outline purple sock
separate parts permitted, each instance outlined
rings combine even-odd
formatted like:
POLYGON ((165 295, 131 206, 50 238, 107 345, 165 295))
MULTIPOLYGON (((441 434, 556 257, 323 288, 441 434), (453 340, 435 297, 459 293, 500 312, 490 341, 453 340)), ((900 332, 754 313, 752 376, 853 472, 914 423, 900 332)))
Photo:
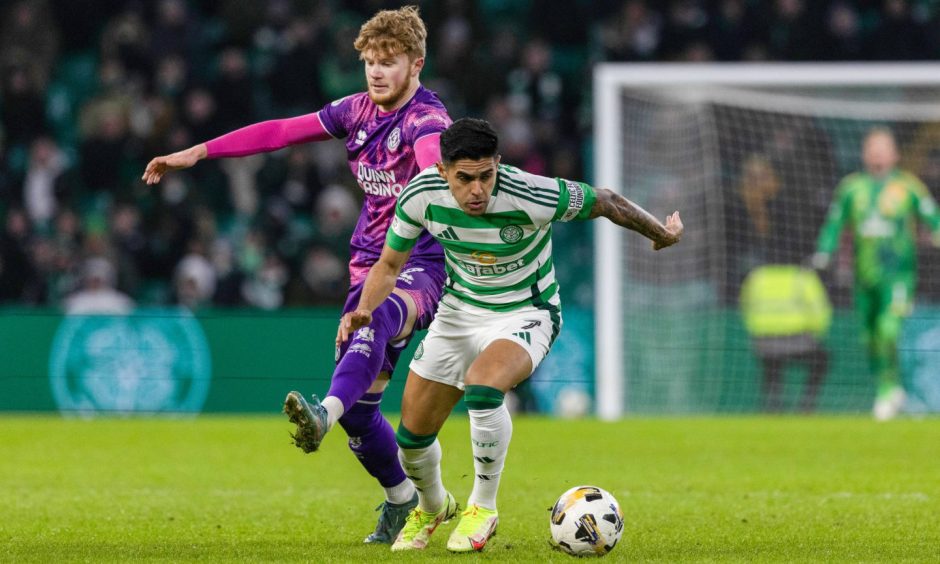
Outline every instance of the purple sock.
POLYGON ((382 393, 365 393, 338 421, 349 437, 349 446, 369 474, 375 477, 383 487, 394 487, 406 479, 398 458, 398 449, 393 428, 382 415, 379 410, 382 393))
POLYGON ((354 405, 370 387, 383 367, 388 342, 402 330, 407 314, 407 308, 404 302, 399 296, 392 294, 373 313, 373 319, 370 325, 359 329, 346 344, 333 375, 331 386, 327 394, 337 397, 342 401, 345 412, 349 412, 354 405))

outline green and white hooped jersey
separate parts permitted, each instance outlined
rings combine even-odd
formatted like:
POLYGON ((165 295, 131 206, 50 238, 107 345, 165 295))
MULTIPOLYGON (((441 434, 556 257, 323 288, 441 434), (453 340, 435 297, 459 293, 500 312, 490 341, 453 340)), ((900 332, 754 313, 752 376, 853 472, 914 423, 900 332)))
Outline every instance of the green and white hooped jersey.
POLYGON ((552 259, 551 222, 588 218, 596 197, 594 189, 585 183, 533 175, 513 167, 500 164, 497 171, 497 179, 486 212, 480 216, 471 216, 462 211, 444 179, 432 165, 414 177, 398 198, 394 217, 385 242, 402 253, 412 248, 424 228, 444 247, 447 279, 442 303, 456 309, 477 312, 481 309, 500 312, 516 310, 527 307, 542 308, 561 307, 552 259))

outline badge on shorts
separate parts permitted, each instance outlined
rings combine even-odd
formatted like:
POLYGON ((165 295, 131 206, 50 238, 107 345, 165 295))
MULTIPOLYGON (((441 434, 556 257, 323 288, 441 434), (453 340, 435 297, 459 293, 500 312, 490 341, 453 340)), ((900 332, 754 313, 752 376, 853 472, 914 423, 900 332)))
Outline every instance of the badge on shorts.
POLYGON ((500 230, 499 235, 502 240, 507 243, 515 243, 522 239, 523 235, 523 229, 517 225, 507 225, 500 230))
POLYGON ((423 339, 418 345, 413 356, 413 360, 418 360, 422 358, 424 352, 423 339))

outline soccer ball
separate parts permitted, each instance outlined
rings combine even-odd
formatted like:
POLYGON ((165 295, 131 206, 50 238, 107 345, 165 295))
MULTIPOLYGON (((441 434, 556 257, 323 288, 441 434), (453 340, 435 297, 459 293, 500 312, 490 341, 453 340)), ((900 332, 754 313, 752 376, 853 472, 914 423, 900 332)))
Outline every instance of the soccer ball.
POLYGON ((576 486, 562 494, 552 508, 550 529, 554 546, 560 550, 574 556, 605 555, 614 548, 622 536, 624 524, 622 511, 617 501, 609 492, 594 486, 576 486))

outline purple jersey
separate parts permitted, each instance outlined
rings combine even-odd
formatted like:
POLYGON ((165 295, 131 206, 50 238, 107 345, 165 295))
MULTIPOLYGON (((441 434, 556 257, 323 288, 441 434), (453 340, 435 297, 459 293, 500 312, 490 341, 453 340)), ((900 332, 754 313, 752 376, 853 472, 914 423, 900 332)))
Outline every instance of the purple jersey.
MULTIPOLYGON (((414 152, 414 143, 425 135, 440 133, 452 123, 447 111, 435 93, 421 86, 404 106, 388 114, 382 113, 365 92, 351 95, 326 105, 318 114, 324 127, 335 138, 345 138, 349 165, 365 195, 365 201, 351 239, 350 272, 354 286, 380 256, 394 212, 397 197, 412 178, 420 171, 414 152)), ((443 251, 429 233, 422 233, 412 252, 411 260, 421 259, 443 263, 443 251)))

